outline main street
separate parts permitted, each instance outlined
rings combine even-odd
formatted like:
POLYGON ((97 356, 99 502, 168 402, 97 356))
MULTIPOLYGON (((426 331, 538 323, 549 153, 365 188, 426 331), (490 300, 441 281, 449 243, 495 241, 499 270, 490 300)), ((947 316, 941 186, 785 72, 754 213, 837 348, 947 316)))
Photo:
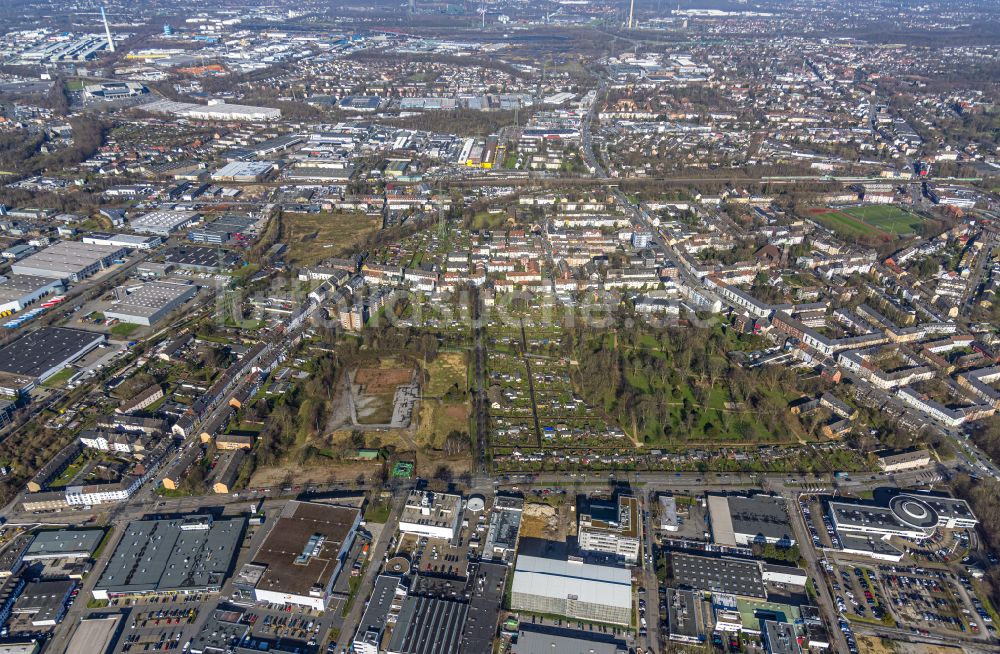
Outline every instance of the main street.
POLYGON ((785 499, 791 524, 795 538, 799 545, 799 551, 805 563, 805 567, 809 576, 813 581, 815 600, 818 604, 823 616, 824 621, 831 627, 830 633, 834 642, 833 652, 848 652, 847 642, 845 634, 834 626, 838 624, 839 614, 825 582, 825 573, 819 564, 820 558, 818 552, 811 544, 811 539, 798 503, 799 493, 786 490, 783 495, 785 499))
POLYGON ((346 616, 339 635, 336 640, 336 651, 340 652, 350 647, 354 634, 358 627, 367 604, 367 600, 374 587, 375 580, 381 570, 381 566, 386 557, 389 543, 393 538, 397 529, 400 516, 405 502, 406 492, 402 491, 393 497, 391 515, 380 531, 378 538, 371 550, 369 561, 346 616))
MULTIPOLYGON (((692 288, 698 288, 702 285, 684 266, 679 255, 662 237, 655 221, 642 207, 630 201, 616 184, 610 187, 610 192, 622 211, 636 222, 650 231, 652 244, 673 264, 682 280, 692 288)), ((584 160, 596 181, 607 177, 605 166, 594 153, 592 125, 595 119, 594 109, 599 102, 595 101, 583 122, 581 132, 581 148, 584 160)), ((598 90, 598 101, 606 91, 606 84, 602 82, 598 90)))

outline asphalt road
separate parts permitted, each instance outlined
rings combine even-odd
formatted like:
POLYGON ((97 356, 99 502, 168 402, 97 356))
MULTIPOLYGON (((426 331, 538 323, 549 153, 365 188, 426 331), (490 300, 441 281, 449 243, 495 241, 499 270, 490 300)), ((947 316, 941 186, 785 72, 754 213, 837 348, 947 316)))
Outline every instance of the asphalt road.
POLYGON ((784 494, 792 528, 809 577, 813 579, 816 592, 816 599, 825 621, 831 627, 830 632, 834 644, 833 651, 840 652, 848 652, 847 641, 843 632, 836 626, 840 617, 825 581, 825 573, 819 562, 821 557, 817 551, 812 545, 812 540, 804 522, 804 518, 798 504, 799 493, 787 490, 784 494))
POLYGON ((336 652, 349 648, 364 612, 367 601, 374 588, 375 580, 379 573, 388 548, 388 544, 396 532, 400 515, 407 495, 403 492, 396 495, 393 499, 393 506, 389 517, 372 549, 370 561, 363 576, 352 605, 345 618, 339 635, 336 641, 336 652))
POLYGON ((91 596, 91 592, 99 579, 103 570, 124 532, 124 525, 110 525, 113 533, 106 543, 95 563, 92 572, 86 576, 76 599, 67 611, 61 624, 56 627, 52 638, 47 648, 47 652, 63 652, 73 629, 72 626, 88 613, 87 603, 91 596))

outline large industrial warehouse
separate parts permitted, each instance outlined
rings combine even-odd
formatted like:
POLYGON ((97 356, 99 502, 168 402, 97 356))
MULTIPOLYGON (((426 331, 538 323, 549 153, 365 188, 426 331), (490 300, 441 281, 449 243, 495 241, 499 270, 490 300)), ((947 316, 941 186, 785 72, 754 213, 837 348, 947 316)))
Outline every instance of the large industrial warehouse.
POLYGON ((111 245, 125 248, 143 250, 151 250, 162 244, 162 238, 155 236, 143 236, 130 234, 116 233, 101 233, 95 232, 82 236, 82 242, 90 244, 111 245))
POLYGON ((345 558, 353 543, 362 513, 355 508, 294 501, 287 504, 253 559, 254 563, 264 566, 265 570, 254 588, 255 601, 305 606, 318 611, 325 610, 331 598, 331 592, 345 558))
POLYGON ((186 518, 157 520, 139 520, 130 523, 93 589, 94 599, 167 593, 189 593, 217 591, 221 589, 235 557, 243 534, 245 520, 241 518, 214 519, 209 516, 190 516, 186 518))
POLYGON ((405 599, 385 651, 389 654, 459 654, 462 636, 469 610, 468 603, 441 598, 409 595, 405 599))
POLYGON ((74 282, 80 281, 111 265, 115 260, 122 259, 127 255, 127 249, 117 246, 86 243, 74 241, 61 241, 46 248, 13 264, 11 269, 14 274, 35 276, 58 279, 68 279, 74 282))
POLYGON ((105 313, 106 318, 117 319, 122 322, 147 326, 153 325, 189 300, 197 293, 198 287, 193 284, 177 282, 158 281, 144 284, 114 303, 105 313))
POLYGON ((227 103, 216 100, 211 101, 206 105, 165 100, 160 100, 142 106, 144 110, 154 113, 163 113, 198 120, 206 120, 267 122, 279 119, 281 115, 281 109, 266 107, 259 107, 227 103))
POLYGON ((105 335, 81 330, 58 327, 45 327, 28 334, 0 349, 0 372, 32 378, 41 383, 59 371, 105 341, 105 335))
POLYGON ((632 611, 631 573, 627 568, 595 565, 576 560, 549 559, 521 554, 517 559, 512 588, 512 609, 538 613, 559 615, 577 619, 613 624, 629 625, 631 621, 632 611))
POLYGON ((265 177, 274 169, 274 164, 270 162, 248 161, 235 161, 227 164, 211 175, 212 181, 227 182, 254 182, 262 180, 265 177))
POLYGON ((167 237, 172 233, 189 225, 197 219, 198 213, 187 211, 154 211, 137 217, 130 220, 131 228, 135 231, 147 234, 152 234, 163 237, 167 237))
POLYGON ((61 291, 64 287, 61 280, 31 275, 12 275, 6 278, 0 278, 0 314, 7 312, 17 312, 47 295, 61 291))

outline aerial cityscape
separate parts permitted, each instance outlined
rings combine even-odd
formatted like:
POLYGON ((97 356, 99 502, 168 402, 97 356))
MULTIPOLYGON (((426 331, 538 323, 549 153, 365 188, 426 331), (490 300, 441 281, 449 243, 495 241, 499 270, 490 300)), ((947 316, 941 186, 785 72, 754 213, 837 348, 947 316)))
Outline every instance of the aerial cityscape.
POLYGON ((993 0, 303 0, 299 3, 185 0, 0 0, 0 654, 625 654, 982 654, 1000 651, 1000 4, 993 0))

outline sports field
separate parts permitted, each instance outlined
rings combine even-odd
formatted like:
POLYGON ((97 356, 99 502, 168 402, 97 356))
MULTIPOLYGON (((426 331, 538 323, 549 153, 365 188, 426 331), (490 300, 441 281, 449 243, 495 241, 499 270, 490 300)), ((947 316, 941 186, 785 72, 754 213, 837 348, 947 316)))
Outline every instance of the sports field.
POLYGON ((873 226, 843 212, 831 209, 819 210, 812 215, 813 219, 841 235, 850 238, 867 239, 890 236, 873 226))
POLYGON ((843 209, 843 212, 861 220, 883 231, 897 235, 912 233, 924 222, 924 218, 892 205, 868 205, 866 206, 852 207, 843 209))
POLYGON ((895 206, 885 205, 868 205, 836 209, 830 208, 813 210, 813 218, 817 221, 844 236, 868 240, 882 238, 886 239, 912 233, 925 221, 921 217, 895 206))

